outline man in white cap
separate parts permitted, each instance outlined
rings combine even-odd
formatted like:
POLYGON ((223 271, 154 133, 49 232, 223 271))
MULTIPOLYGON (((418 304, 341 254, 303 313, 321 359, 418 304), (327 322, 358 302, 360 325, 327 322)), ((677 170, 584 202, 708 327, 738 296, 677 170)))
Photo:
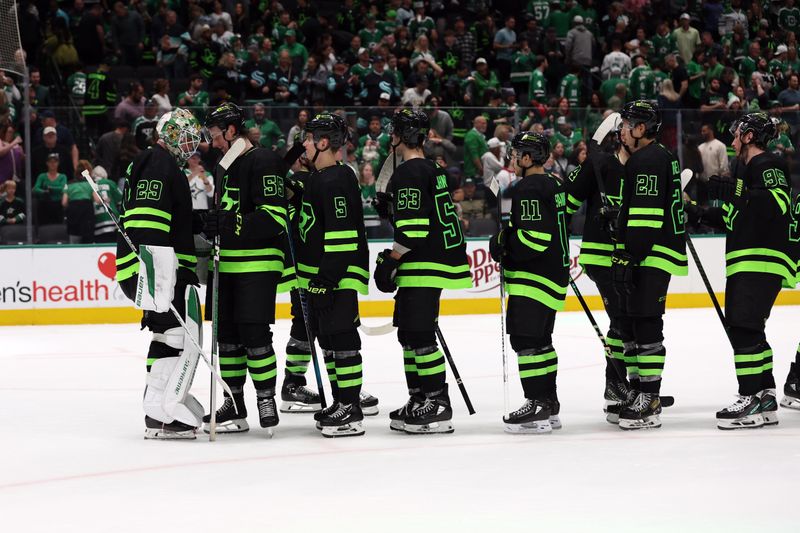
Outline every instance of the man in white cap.
POLYGON ((481 156, 481 161, 483 168, 483 174, 482 176, 484 185, 489 187, 492 179, 503 167, 503 163, 500 156, 502 147, 502 142, 494 136, 487 142, 488 151, 481 156))
POLYGON ((684 59, 684 63, 688 63, 693 57, 695 48, 701 44, 700 33, 696 28, 691 27, 691 16, 687 13, 683 13, 680 17, 680 26, 673 31, 673 35, 675 39, 680 56, 684 59))

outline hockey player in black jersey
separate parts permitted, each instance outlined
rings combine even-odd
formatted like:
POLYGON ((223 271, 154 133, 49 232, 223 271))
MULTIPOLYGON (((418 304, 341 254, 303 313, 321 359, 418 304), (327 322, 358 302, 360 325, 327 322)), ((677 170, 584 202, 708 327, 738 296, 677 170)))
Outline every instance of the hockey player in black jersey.
POLYGON ((512 141, 513 159, 517 173, 522 179, 514 184, 507 193, 511 200, 511 210, 508 225, 490 239, 491 256, 502 265, 506 289, 509 296, 506 322, 511 344, 518 357, 519 372, 526 402, 517 410, 504 417, 506 431, 512 433, 548 433, 561 427, 556 386, 558 358, 552 343, 552 334, 557 310, 563 309, 569 277, 569 248, 566 224, 566 195, 561 181, 545 172, 543 166, 550 154, 550 142, 541 134, 521 131, 512 141))
POLYGON ((320 113, 306 125, 304 145, 309 163, 314 167, 306 179, 299 216, 298 230, 293 236, 295 243, 298 282, 309 298, 309 322, 322 350, 332 389, 333 403, 314 415, 325 437, 355 436, 364 434, 359 397, 362 384, 362 357, 360 351, 358 293, 366 294, 368 289, 368 252, 360 191, 356 176, 348 166, 337 163, 337 151, 347 143, 348 129, 343 118, 336 114, 320 113))
POLYGON ((409 396, 406 404, 390 413, 390 429, 414 433, 453 433, 452 410, 449 398, 444 355, 437 345, 436 330, 442 289, 468 288, 472 286, 464 238, 449 190, 446 171, 423 156, 422 146, 430 128, 429 119, 423 112, 403 108, 392 116, 392 144, 396 154, 405 161, 393 171, 388 188, 391 199, 392 223, 395 229, 393 247, 380 253, 374 275, 377 287, 383 292, 396 292, 393 323, 398 329, 398 339, 403 349, 405 373, 409 396))
POLYGON ((781 287, 795 287, 796 272, 793 240, 797 241, 797 228, 793 218, 788 167, 784 159, 767 151, 767 144, 777 136, 777 129, 767 113, 757 112, 740 117, 730 128, 740 170, 732 178, 712 176, 709 181, 709 197, 723 202, 722 208, 709 208, 702 217, 704 223, 711 224, 726 230, 726 290, 725 313, 728 335, 733 347, 739 397, 734 403, 716 414, 718 428, 723 429, 754 428, 778 423, 775 384, 773 373, 773 354, 765 334, 765 325, 781 287))
POLYGON ((572 215, 586 202, 586 219, 579 258, 579 263, 597 287, 610 320, 606 340, 611 353, 606 355, 604 410, 627 399, 631 390, 626 379, 626 354, 630 368, 635 367, 633 338, 629 318, 624 315, 621 297, 614 289, 611 277, 611 258, 616 237, 616 225, 622 194, 622 187, 625 170, 624 165, 629 155, 619 140, 619 115, 613 114, 607 117, 608 125, 602 125, 597 131, 609 131, 606 139, 612 138, 613 151, 605 151, 599 147, 591 151, 586 161, 571 172, 565 182, 567 215, 572 215))
POLYGON ((649 102, 640 100, 625 104, 621 112, 622 123, 620 133, 623 147, 631 154, 626 163, 615 248, 611 260, 612 281, 623 302, 623 313, 629 317, 634 345, 631 358, 627 360, 630 384, 637 394, 625 402, 609 407, 607 419, 613 423, 618 422, 621 429, 657 428, 661 426, 660 416, 661 408, 659 394, 666 353, 663 343, 663 317, 669 283, 672 275, 688 275, 688 264, 685 249, 684 217, 680 180, 680 166, 674 155, 655 140, 661 125, 660 111, 649 102))
MULTIPOLYGON (((179 108, 162 116, 157 126, 158 140, 154 147, 139 153, 126 172, 121 220, 124 230, 140 252, 145 270, 140 275, 140 261, 121 236, 118 240, 116 259, 117 279, 125 295, 136 302, 138 307, 145 309, 141 325, 153 332, 147 358, 147 384, 144 397, 146 438, 163 439, 193 439, 202 417, 202 407, 190 393, 172 414, 167 412, 165 400, 170 394, 166 387, 173 375, 186 365, 196 365, 199 352, 183 348, 190 345, 185 338, 186 333, 169 309, 170 301, 179 314, 186 315, 187 294, 195 299, 194 286, 199 285, 195 271, 196 261, 192 226, 192 200, 187 181, 181 167, 196 148, 201 138, 201 126, 190 112, 179 108), (152 289, 151 305, 141 304, 142 292, 147 293, 148 281, 152 289)), ((201 322, 200 316, 189 317, 197 323, 201 322)))
MULTIPOLYGON (((270 326, 275 320, 276 290, 284 271, 287 210, 284 181, 288 168, 281 158, 269 149, 256 147, 246 140, 247 148, 231 165, 220 184, 221 200, 218 209, 209 213, 204 230, 208 237, 220 236, 218 335, 221 374, 234 396, 227 398, 216 414, 217 432, 243 432, 249 429, 243 389, 248 371, 256 390, 260 425, 265 428, 275 427, 279 421, 275 398, 277 367, 270 326)), ((247 139, 242 111, 235 104, 225 103, 210 113, 205 122, 214 146, 225 152, 237 138, 247 139)), ((206 310, 210 313, 213 288, 209 286, 206 310)), ((211 421, 208 414, 203 422, 211 421)))

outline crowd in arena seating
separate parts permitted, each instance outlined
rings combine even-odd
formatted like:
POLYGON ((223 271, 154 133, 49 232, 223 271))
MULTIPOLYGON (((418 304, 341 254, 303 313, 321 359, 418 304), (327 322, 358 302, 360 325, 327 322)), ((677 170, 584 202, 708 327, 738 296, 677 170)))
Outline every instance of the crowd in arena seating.
MULTIPOLYGON (((734 171, 728 124, 742 111, 766 110, 780 122, 781 135, 770 148, 793 161, 800 125, 800 63, 797 40, 800 12, 795 0, 577 0, 342 0, 227 0, 19 1, 20 33, 30 69, 31 147, 20 142, 24 123, 22 79, 0 72, 0 229, 25 224, 23 158, 31 158, 34 224, 66 227, 58 239, 74 243, 113 239, 106 216, 88 190, 77 183, 84 168, 104 184, 103 195, 114 204, 126 168, 138 152, 152 146, 157 118, 176 107, 188 107, 202 119, 208 109, 230 99, 248 109, 248 134, 253 142, 283 152, 291 147, 306 121, 319 110, 334 110, 347 116, 353 134, 343 157, 361 179, 369 236, 388 237, 391 233, 371 206, 376 177, 391 148, 385 125, 400 105, 423 108, 433 124, 424 154, 448 169, 459 186, 454 193, 467 235, 487 234, 494 226, 494 200, 485 187, 494 176, 504 188, 516 179, 508 162, 510 137, 522 128, 543 131, 552 138, 553 154, 546 168, 564 179, 587 157, 587 140, 606 114, 632 99, 654 100, 663 110, 662 143, 679 154, 683 165, 695 169, 701 178, 734 171)), ((186 169, 197 208, 207 208, 214 186, 209 171, 218 155, 204 143, 186 169)), ((693 184, 693 197, 705 202, 702 178, 693 184)))

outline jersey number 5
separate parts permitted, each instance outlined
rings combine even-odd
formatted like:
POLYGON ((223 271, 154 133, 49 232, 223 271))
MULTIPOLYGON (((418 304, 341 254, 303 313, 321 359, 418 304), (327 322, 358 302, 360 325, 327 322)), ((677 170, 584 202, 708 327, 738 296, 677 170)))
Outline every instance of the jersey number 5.
POLYGON ((438 218, 443 227, 443 236, 445 249, 450 249, 458 246, 463 243, 463 236, 461 229, 460 222, 450 196, 449 192, 442 192, 435 196, 435 201, 438 218))

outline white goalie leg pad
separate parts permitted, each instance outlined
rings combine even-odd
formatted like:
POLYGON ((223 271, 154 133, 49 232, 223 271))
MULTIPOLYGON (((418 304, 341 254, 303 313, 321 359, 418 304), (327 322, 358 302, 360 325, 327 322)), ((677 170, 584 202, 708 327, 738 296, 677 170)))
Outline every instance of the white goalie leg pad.
POLYGON ((139 256, 139 269, 136 296, 134 302, 137 309, 159 312, 160 313, 169 311, 174 295, 174 289, 177 276, 178 260, 173 248, 163 246, 141 245, 139 256))
POLYGON ((182 328, 172 328, 165 333, 174 336, 174 343, 182 342, 182 352, 172 373, 169 378, 164 397, 164 409, 166 413, 181 422, 198 427, 201 423, 204 410, 198 400, 189 393, 195 375, 200 353, 192 338, 196 339, 198 345, 202 346, 202 318, 199 298, 195 286, 187 286, 185 292, 185 323, 188 330, 188 336, 182 328))

